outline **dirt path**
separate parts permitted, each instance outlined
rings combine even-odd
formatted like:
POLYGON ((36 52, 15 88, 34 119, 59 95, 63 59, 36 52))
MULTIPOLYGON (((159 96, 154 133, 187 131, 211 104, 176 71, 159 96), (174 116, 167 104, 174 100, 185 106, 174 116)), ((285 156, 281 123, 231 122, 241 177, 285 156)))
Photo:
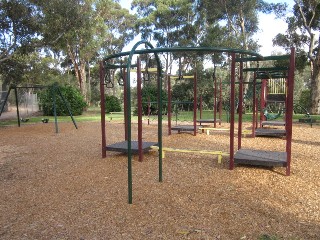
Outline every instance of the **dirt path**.
MULTIPOLYGON (((144 162, 133 161, 133 205, 127 204, 127 156, 109 151, 105 159, 101 159, 100 122, 81 122, 77 131, 71 123, 59 123, 60 133, 55 135, 53 123, 0 128, 0 239, 227 239, 257 239, 263 235, 274 236, 280 239, 320 239, 320 127, 293 126, 292 176, 286 177, 284 168, 258 168, 238 166, 232 171, 228 170, 229 157, 224 157, 222 164, 217 164, 217 158, 210 155, 203 155, 176 153, 166 153, 163 172, 163 183, 158 183, 158 159, 156 153, 146 153, 144 162)), ((163 135, 163 146, 181 148, 206 149, 228 151, 229 145, 229 135, 221 133, 216 133, 211 135, 201 134, 195 137, 190 134, 163 135)), ((244 138, 242 147, 284 151, 285 141, 277 138, 244 138)), ((107 143, 123 140, 124 132, 123 123, 107 122, 107 143)), ((157 128, 153 125, 144 127, 144 140, 157 141, 157 128)), ((133 124, 133 139, 136 139, 137 127, 133 124)))

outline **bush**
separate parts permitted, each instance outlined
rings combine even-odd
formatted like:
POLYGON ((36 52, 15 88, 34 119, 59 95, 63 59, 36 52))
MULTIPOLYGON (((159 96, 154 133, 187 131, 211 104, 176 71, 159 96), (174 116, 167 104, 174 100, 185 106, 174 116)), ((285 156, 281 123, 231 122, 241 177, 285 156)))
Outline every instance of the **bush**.
MULTIPOLYGON (((158 89, 156 85, 148 84, 149 85, 145 85, 142 89, 142 100, 143 104, 142 105, 143 110, 142 110, 144 115, 148 115, 148 101, 152 102, 151 103, 150 110, 150 115, 156 115, 158 112, 157 100, 158 98, 158 89)), ((168 99, 167 93, 162 89, 162 96, 163 106, 162 111, 164 115, 166 111, 166 103, 168 99)), ((137 114, 137 106, 135 109, 135 114, 137 114)))
POLYGON ((71 110, 72 115, 82 115, 83 111, 87 105, 84 99, 79 90, 71 86, 60 86, 54 85, 49 87, 44 91, 39 94, 40 101, 40 105, 42 108, 44 115, 49 116, 54 116, 53 102, 54 104, 53 98, 53 94, 55 91, 56 101, 56 106, 57 116, 69 116, 68 108, 64 105, 67 104, 71 110), (59 89, 61 93, 67 103, 65 103, 62 99, 59 93, 59 89))
POLYGON ((106 100, 105 104, 106 102, 105 110, 106 108, 106 113, 115 112, 120 112, 121 110, 121 104, 119 99, 115 96, 106 96, 106 100))
POLYGON ((308 111, 310 111, 311 107, 311 92, 308 88, 308 90, 303 90, 301 93, 299 103, 302 107, 308 111))

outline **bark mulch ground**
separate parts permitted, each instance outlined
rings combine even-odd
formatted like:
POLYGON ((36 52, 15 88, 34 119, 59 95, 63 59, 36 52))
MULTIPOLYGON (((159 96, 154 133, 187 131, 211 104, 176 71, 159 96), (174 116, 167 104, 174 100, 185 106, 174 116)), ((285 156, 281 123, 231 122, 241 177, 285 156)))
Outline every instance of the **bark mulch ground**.
MULTIPOLYGON (((107 158, 101 159, 101 131, 99 122, 81 122, 77 131, 71 123, 59 123, 60 133, 55 134, 53 123, 5 127, 0 128, 0 239, 227 239, 261 239, 268 236, 277 239, 320 239, 320 126, 295 125, 293 129, 292 162, 292 176, 285 176, 285 168, 269 168, 238 166, 232 171, 228 170, 229 158, 224 156, 222 163, 218 165, 217 156, 167 152, 164 160, 163 183, 158 183, 158 160, 156 152, 146 154, 143 162, 138 162, 135 156, 133 163, 133 205, 127 204, 127 157, 123 154, 107 151, 107 158)), ((167 147, 193 149, 200 149, 229 151, 229 135, 218 131, 210 135, 202 134, 196 136, 186 133, 168 135, 164 125, 163 145, 167 147)), ((243 138, 243 147, 248 148, 285 151, 285 140, 278 138, 260 138, 243 138)), ((107 122, 108 144, 123 140, 124 132, 123 123, 107 122)), ((145 141, 157 141, 157 127, 153 125, 145 126, 143 132, 145 141)), ((137 138, 137 125, 133 124, 133 139, 137 138)))

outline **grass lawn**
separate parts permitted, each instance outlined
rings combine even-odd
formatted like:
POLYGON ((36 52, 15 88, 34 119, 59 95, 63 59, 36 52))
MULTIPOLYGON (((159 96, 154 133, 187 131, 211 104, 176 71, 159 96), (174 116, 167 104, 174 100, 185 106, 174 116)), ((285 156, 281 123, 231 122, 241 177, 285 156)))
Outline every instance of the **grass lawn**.
MULTIPOLYGON (((101 116, 100 113, 100 108, 96 107, 92 107, 79 116, 74 116, 75 122, 92 121, 100 121, 101 116)), ((172 122, 179 121, 192 121, 193 117, 193 111, 181 111, 177 113, 179 114, 173 113, 172 116, 172 122)), ((41 123, 43 118, 49 119, 49 122, 54 122, 54 116, 43 116, 30 116, 28 122, 23 122, 20 124, 28 124, 41 123)), ((106 121, 119 120, 123 120, 124 118, 123 113, 119 112, 117 113, 110 113, 106 114, 106 121)), ((5 120, 0 118, 0 126, 17 125, 17 118, 5 120)), ((204 110, 202 114, 202 119, 213 119, 213 111, 209 110, 204 110)), ((252 113, 247 113, 243 115, 243 122, 248 122, 252 121, 252 113)), ((58 122, 64 122, 71 121, 70 116, 58 116, 58 122)), ((293 114, 293 121, 297 123, 300 118, 304 118, 306 116, 303 114, 293 114)), ((227 122, 228 117, 225 111, 223 111, 221 119, 223 122, 227 122)), ((320 115, 312 115, 311 118, 317 120, 315 124, 319 124, 320 120, 320 115)), ((157 115, 152 115, 154 116, 150 116, 150 121, 157 120, 157 115)), ((167 121, 167 115, 163 115, 163 121, 167 121)), ((137 120, 137 116, 132 116, 132 120, 137 120)), ((197 117, 200 118, 200 111, 197 112, 197 117)), ((236 122, 238 119, 238 115, 236 115, 235 118, 236 122)), ((219 118, 219 114, 217 112, 217 118, 219 118)), ((281 116, 278 120, 282 120, 281 116)))

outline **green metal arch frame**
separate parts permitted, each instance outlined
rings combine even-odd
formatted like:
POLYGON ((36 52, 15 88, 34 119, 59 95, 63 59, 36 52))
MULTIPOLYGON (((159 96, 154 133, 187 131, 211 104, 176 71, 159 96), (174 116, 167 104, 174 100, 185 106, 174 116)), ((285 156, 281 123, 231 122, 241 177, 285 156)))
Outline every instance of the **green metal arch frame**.
POLYGON ((158 117, 158 134, 159 156, 159 182, 162 182, 162 98, 161 94, 162 84, 162 71, 161 62, 158 53, 171 52, 201 52, 205 54, 216 53, 230 53, 234 54, 248 55, 257 59, 263 60, 263 56, 255 52, 245 50, 229 48, 205 47, 184 47, 162 48, 154 48, 151 43, 145 40, 141 40, 135 44, 129 52, 123 52, 115 54, 110 55, 103 59, 103 64, 106 69, 113 69, 127 67, 127 74, 126 83, 127 110, 126 115, 128 127, 127 139, 128 139, 128 196, 128 200, 129 204, 132 204, 132 157, 131 134, 131 100, 130 71, 131 67, 136 65, 131 64, 132 59, 134 55, 138 55, 151 53, 155 54, 156 62, 157 62, 158 78, 157 80, 159 92, 158 93, 158 104, 159 108, 158 117), (111 64, 107 62, 110 60, 116 58, 125 57, 123 56, 128 56, 128 60, 126 65, 122 64, 111 64), (148 49, 137 50, 138 47, 143 44, 149 47, 148 49))
MULTIPOLYGON (((132 157, 131 134, 131 97, 130 74, 130 70, 132 65, 131 62, 133 57, 136 53, 136 48, 143 44, 147 45, 151 49, 155 49, 150 42, 143 40, 136 43, 133 47, 129 54, 129 55, 126 67, 127 67, 127 82, 126 86, 127 98, 127 112, 124 114, 127 114, 126 119, 127 117, 128 131, 127 135, 128 141, 128 201, 130 205, 132 202, 132 157)), ((159 156, 159 182, 162 182, 162 95, 161 91, 162 87, 162 71, 161 62, 159 57, 157 53, 155 53, 156 63, 157 61, 158 77, 158 89, 160 89, 158 92, 158 104, 159 108, 158 115, 158 134, 159 156)), ((152 51, 149 52, 145 51, 145 53, 152 53, 152 51)))
POLYGON ((145 43, 152 46, 151 44, 146 41, 142 40, 135 44, 131 51, 123 52, 115 54, 110 55, 103 59, 106 61, 115 58, 127 56, 133 54, 139 54, 154 53, 175 52, 195 52, 214 53, 212 52, 221 53, 234 53, 252 56, 256 57, 255 59, 259 60, 263 60, 263 56, 253 51, 237 49, 233 48, 229 48, 207 47, 183 47, 161 48, 155 48, 139 50, 136 50, 137 47, 142 44, 145 43))

